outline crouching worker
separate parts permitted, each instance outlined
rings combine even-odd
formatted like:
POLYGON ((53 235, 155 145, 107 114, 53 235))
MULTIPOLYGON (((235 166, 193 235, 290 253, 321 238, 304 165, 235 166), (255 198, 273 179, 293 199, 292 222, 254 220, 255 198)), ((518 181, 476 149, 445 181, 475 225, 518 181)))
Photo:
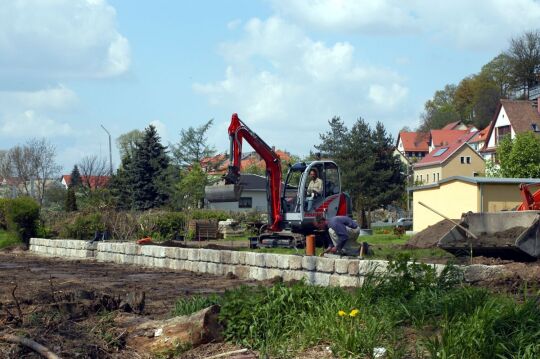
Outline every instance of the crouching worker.
POLYGON ((324 253, 328 253, 340 255, 353 256, 358 256, 360 253, 360 245, 356 241, 359 235, 360 228, 356 222, 347 216, 335 216, 329 220, 328 224, 329 228, 329 233, 332 244, 326 249, 324 253))

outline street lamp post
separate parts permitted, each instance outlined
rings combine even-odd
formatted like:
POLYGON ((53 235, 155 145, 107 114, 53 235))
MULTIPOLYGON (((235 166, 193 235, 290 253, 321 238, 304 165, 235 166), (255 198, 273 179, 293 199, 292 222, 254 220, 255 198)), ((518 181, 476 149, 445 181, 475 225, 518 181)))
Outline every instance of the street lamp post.
POLYGON ((113 174, 112 156, 111 138, 111 136, 108 130, 102 125, 100 125, 103 130, 108 134, 109 148, 109 155, 110 171, 109 175, 112 176, 113 174))

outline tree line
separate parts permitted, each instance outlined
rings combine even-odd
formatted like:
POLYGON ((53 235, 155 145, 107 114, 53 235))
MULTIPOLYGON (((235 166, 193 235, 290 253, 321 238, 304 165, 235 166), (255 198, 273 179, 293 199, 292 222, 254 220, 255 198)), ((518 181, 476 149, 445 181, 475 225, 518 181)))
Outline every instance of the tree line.
POLYGON ((540 31, 528 31, 517 37, 511 39, 508 49, 502 52, 481 68, 480 72, 464 78, 457 84, 448 84, 442 89, 435 92, 432 98, 425 103, 418 132, 426 132, 432 129, 439 129, 451 122, 460 121, 473 125, 480 130, 486 127, 492 119, 498 106, 500 99, 512 98, 521 99, 528 99, 530 89, 538 84, 540 71, 540 31))

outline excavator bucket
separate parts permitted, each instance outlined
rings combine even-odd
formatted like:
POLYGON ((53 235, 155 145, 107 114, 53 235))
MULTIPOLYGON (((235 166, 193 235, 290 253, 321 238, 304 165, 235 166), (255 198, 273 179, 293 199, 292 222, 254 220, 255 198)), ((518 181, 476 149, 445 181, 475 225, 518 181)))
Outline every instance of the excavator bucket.
POLYGON ((474 238, 460 227, 455 226, 439 240, 438 246, 443 249, 457 256, 467 255, 493 257, 523 261, 533 261, 540 258, 540 211, 510 211, 506 212, 482 213, 468 213, 463 215, 460 225, 472 232, 478 239, 474 238))
POLYGON ((205 197, 208 202, 238 202, 242 191, 242 186, 237 184, 217 184, 209 186, 205 186, 205 197))

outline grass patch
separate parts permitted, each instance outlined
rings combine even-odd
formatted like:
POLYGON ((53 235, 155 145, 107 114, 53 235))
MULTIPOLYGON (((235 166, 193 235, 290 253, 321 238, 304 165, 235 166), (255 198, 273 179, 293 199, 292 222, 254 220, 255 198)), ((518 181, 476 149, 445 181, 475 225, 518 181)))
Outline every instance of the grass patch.
POLYGON ((191 297, 183 298, 178 299, 175 303, 174 308, 172 312, 172 316, 179 316, 188 315, 213 305, 221 303, 221 297, 214 294, 209 296, 204 296, 196 295, 191 297))
MULTIPOLYGON (((461 281, 461 273, 456 267, 450 266, 438 277, 430 266, 421 263, 407 264, 410 258, 401 256, 389 264, 389 271, 387 275, 380 277, 372 275, 367 277, 362 288, 355 290, 311 286, 303 283, 288 284, 277 284, 271 287, 243 287, 227 291, 221 299, 220 318, 225 327, 225 340, 260 351, 262 357, 285 358, 294 357, 298 352, 317 345, 329 346, 335 355, 342 358, 374 358, 374 348, 383 347, 387 350, 387 358, 523 358, 538 358, 540 351, 540 303, 537 297, 519 301, 505 295, 493 294, 486 289, 466 286, 461 281)), ((201 303, 200 297, 185 300, 201 303)), ((185 309, 190 305, 182 304, 185 309)))
POLYGON ((1 249, 21 244, 22 242, 18 237, 12 233, 5 231, 0 230, 0 249, 1 249))

